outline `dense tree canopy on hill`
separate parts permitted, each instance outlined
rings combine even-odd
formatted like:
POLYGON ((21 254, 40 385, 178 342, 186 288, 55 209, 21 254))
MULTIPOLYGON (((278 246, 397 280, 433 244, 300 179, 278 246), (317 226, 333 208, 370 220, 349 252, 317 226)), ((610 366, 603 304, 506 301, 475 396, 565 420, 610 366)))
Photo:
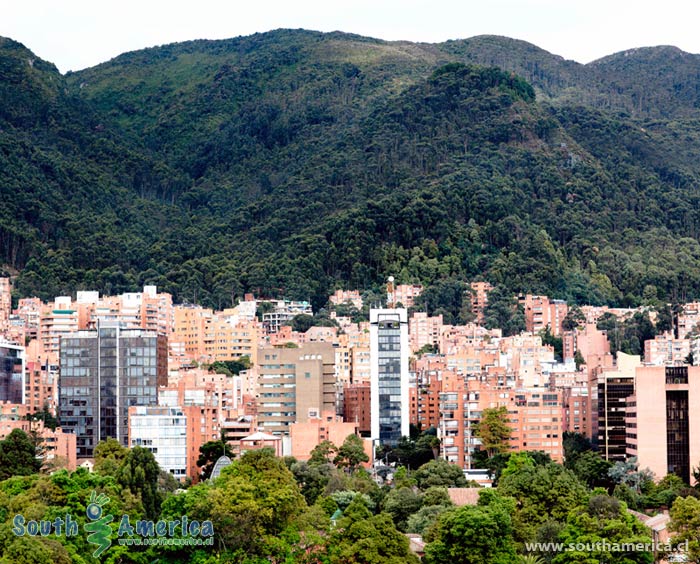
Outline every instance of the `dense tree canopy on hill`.
POLYGON ((400 282, 419 282, 435 288, 436 308, 458 320, 465 316, 460 300, 440 300, 446 290, 479 276, 512 292, 539 292, 581 303, 640 304, 645 287, 654 287, 659 301, 700 297, 700 113, 697 94, 700 58, 669 48, 641 49, 583 65, 564 60, 523 42, 488 36, 436 45, 387 42, 345 34, 281 30, 223 41, 191 41, 125 54, 107 63, 65 76, 13 40, 0 39, 0 268, 16 277, 17 294, 49 297, 88 288, 109 292, 128 291, 150 282, 184 300, 223 308, 243 292, 311 299, 318 308, 335 286, 373 289, 391 273, 400 282))

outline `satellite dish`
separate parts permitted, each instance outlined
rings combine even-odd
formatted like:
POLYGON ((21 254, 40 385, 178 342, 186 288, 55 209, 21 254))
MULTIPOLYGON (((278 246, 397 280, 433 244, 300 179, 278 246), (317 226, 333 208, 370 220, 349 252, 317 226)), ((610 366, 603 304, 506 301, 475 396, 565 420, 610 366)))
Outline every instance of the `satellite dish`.
POLYGON ((210 480, 214 480, 220 476, 222 469, 232 464, 231 459, 227 456, 223 455, 216 462, 212 471, 210 478, 210 480))

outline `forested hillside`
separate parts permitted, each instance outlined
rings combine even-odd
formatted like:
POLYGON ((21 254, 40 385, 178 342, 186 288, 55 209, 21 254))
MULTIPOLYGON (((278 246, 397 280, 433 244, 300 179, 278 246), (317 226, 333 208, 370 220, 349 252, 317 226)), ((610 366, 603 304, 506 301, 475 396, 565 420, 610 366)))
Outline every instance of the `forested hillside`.
POLYGON ((6 271, 16 273, 18 293, 47 297, 87 287, 117 293, 151 282, 181 299, 222 307, 244 291, 311 299, 320 307, 334 286, 372 288, 392 273, 399 281, 438 285, 481 277, 516 291, 541 292, 578 302, 632 304, 655 294, 662 299, 700 298, 700 112, 700 58, 669 47, 640 49, 613 55, 585 66, 565 60, 524 42, 489 35, 437 45, 388 42, 339 33, 281 30, 223 41, 194 41, 128 53, 94 68, 65 76, 14 41, 0 39, 0 246, 6 271))

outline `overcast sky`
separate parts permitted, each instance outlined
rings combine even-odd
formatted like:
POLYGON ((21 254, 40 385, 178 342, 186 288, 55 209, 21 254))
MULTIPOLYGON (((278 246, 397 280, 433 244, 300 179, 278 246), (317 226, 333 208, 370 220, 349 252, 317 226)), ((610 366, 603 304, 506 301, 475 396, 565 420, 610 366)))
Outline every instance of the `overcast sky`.
POLYGON ((61 71, 77 70, 100 63, 124 52, 161 44, 200 38, 215 39, 247 35, 283 27, 330 31, 339 30, 384 39, 436 42, 485 34, 498 34, 529 41, 553 53, 584 63, 615 52, 635 47, 655 45, 674 45, 693 53, 700 53, 700 34, 697 29, 700 3, 690 0, 456 0, 296 0, 196 0, 187 2, 178 0, 0 0, 0 34, 22 42, 39 56, 56 64, 61 71))

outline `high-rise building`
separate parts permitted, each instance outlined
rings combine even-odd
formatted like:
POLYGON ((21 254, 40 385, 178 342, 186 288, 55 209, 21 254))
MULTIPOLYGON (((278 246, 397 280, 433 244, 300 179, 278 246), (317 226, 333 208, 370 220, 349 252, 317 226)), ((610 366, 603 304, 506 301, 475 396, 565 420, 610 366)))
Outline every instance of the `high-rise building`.
POLYGON ((409 387, 409 343, 407 310, 402 308, 395 309, 370 309, 371 404, 371 438, 385 444, 396 445, 401 437, 409 435, 410 410, 409 387))
POLYGON ((51 414, 56 414, 59 371, 58 359, 53 354, 51 360, 43 350, 41 343, 37 338, 28 344, 26 351, 25 392, 24 404, 29 407, 29 412, 33 413, 48 409, 51 414))
POLYGON ((304 423, 310 420, 320 417, 322 413, 336 410, 335 355, 334 347, 329 342, 306 343, 297 348, 262 348, 258 353, 259 365, 257 410, 259 427, 266 433, 277 435, 289 435, 289 426, 296 422, 304 423))
POLYGON ((62 426, 77 435, 77 450, 79 458, 93 456, 94 448, 99 441, 114 438, 128 447, 128 409, 132 406, 157 406, 158 387, 167 385, 167 338, 154 332, 137 329, 124 329, 120 325, 98 323, 96 330, 80 331, 61 337, 60 345, 59 416, 62 426))
POLYGON ((492 285, 487 282, 473 282, 470 284, 471 292, 471 311, 474 316, 476 323, 481 324, 483 321, 483 313, 485 308, 488 304, 488 293, 493 289, 492 285))
POLYGON ((635 388, 635 370, 642 364, 639 356, 617 352, 617 366, 613 369, 605 369, 595 372, 589 384, 590 410, 596 414, 592 426, 592 441, 605 459, 613 461, 624 461, 627 457, 627 446, 625 417, 628 397, 634 394, 635 388))
POLYGON ((8 326, 12 300, 11 295, 11 286, 10 279, 5 277, 0 277, 0 330, 5 330, 8 326))
POLYGON ((634 394, 627 398, 626 428, 627 438, 627 456, 637 456, 639 468, 650 468, 658 480, 669 473, 677 473, 686 483, 690 483, 691 468, 700 458, 700 442, 696 439, 700 434, 700 367, 676 366, 643 366, 636 369, 636 389, 634 394))
POLYGON ((78 313, 70 297, 66 296, 56 298, 53 304, 49 304, 43 308, 41 315, 39 326, 39 334, 44 350, 51 355, 58 355, 60 348, 60 339, 78 330, 78 313))
POLYGON ((6 342, 0 340, 0 403, 24 404, 25 396, 25 352, 24 347, 6 342))

